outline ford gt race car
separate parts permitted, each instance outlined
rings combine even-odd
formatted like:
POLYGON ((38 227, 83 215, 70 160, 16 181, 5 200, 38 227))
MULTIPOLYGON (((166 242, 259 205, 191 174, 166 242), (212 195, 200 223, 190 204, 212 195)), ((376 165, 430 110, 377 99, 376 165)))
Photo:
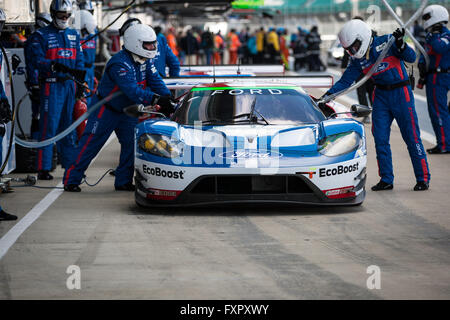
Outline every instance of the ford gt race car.
MULTIPOLYGON (((357 205, 363 202, 365 195, 366 165, 366 148, 364 125, 350 117, 349 108, 345 108, 344 117, 329 114, 328 118, 311 97, 304 91, 303 87, 323 86, 324 78, 287 77, 282 81, 275 78, 263 79, 256 77, 249 79, 228 79, 215 82, 209 80, 190 88, 170 118, 154 118, 138 123, 135 132, 135 163, 136 203, 142 206, 197 205, 227 203, 258 202, 333 205, 357 205)), ((368 110, 356 105, 351 108, 360 116, 368 110)))

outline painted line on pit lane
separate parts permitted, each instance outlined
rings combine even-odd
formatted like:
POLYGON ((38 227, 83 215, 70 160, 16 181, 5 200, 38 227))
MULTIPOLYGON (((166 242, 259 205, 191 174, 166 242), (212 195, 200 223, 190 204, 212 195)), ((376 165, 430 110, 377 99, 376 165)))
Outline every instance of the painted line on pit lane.
MULTIPOLYGON (((0 239, 0 261, 3 257, 14 244, 17 240, 31 225, 35 221, 55 202, 64 191, 63 189, 57 189, 63 187, 62 181, 53 189, 36 205, 21 219, 0 239)), ((98 156, 103 150, 117 135, 113 134, 109 138, 96 157, 92 160, 91 164, 95 161, 98 156)))

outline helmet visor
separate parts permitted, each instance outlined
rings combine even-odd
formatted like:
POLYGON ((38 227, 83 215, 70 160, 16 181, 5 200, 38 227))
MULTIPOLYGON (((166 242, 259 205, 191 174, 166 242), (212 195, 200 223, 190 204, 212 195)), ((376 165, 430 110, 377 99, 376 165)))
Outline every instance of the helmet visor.
POLYGON ((352 56, 356 54, 359 50, 361 48, 362 42, 361 40, 357 39, 351 44, 351 45, 345 48, 344 49, 352 56))
POLYGON ((422 20, 425 21, 429 20, 431 18, 431 14, 429 13, 427 13, 422 16, 422 20))
POLYGON ((143 42, 143 47, 144 49, 149 51, 153 51, 157 50, 157 41, 154 41, 150 42, 143 42))
POLYGON ((55 15, 56 19, 65 20, 70 18, 71 14, 72 13, 68 12, 59 11, 58 13, 57 11, 55 15))

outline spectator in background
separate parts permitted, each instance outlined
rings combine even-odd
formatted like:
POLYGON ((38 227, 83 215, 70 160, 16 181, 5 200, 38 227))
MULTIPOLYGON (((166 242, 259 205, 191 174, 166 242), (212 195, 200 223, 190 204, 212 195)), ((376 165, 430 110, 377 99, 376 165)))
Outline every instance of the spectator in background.
POLYGON ((237 64, 238 54, 238 50, 241 45, 241 43, 236 33, 236 29, 231 29, 231 30, 228 36, 228 40, 229 60, 229 64, 237 64))
POLYGON ((270 29, 269 27, 269 32, 267 35, 267 47, 268 59, 268 63, 275 64, 280 63, 280 58, 281 60, 280 53, 280 48, 278 36, 273 27, 271 27, 270 29))
POLYGON ((250 36, 249 30, 249 26, 247 28, 242 30, 239 34, 238 36, 241 43, 241 45, 238 51, 238 55, 241 59, 242 64, 247 64, 249 63, 248 58, 249 60, 249 53, 247 45, 248 40, 250 36))
POLYGON ((184 51, 186 58, 186 64, 189 65, 194 65, 196 62, 196 56, 198 52, 199 48, 199 46, 197 40, 193 35, 191 30, 188 30, 183 38, 181 38, 180 44, 180 48, 184 51))
POLYGON ((322 62, 320 58, 320 48, 321 40, 320 36, 318 32, 318 26, 313 26, 310 31, 310 33, 306 36, 306 40, 308 47, 308 53, 309 71, 321 71, 326 69, 322 62))
POLYGON ((177 39, 175 33, 175 29, 172 27, 171 26, 168 30, 167 37, 167 43, 175 56, 178 57, 179 55, 178 49, 177 46, 177 39))
POLYGON ((299 25, 298 30, 298 32, 294 42, 290 45, 293 50, 295 60, 294 65, 294 70, 297 71, 305 67, 306 66, 307 58, 307 51, 306 34, 307 34, 299 25))
POLYGON ((214 47, 214 43, 213 34, 207 29, 202 33, 201 38, 201 46, 203 49, 205 56, 207 65, 211 65, 214 47))
POLYGON ((258 32, 257 31, 256 38, 256 43, 257 53, 257 57, 255 62, 260 64, 264 63, 265 43, 265 41, 266 35, 263 27, 262 26, 258 32))
POLYGON ((280 50, 282 61, 284 65, 286 70, 289 70, 289 51, 288 42, 286 38, 287 36, 287 30, 284 28, 279 28, 277 33, 279 37, 280 45, 280 50))
POLYGON ((224 62, 223 61, 224 41, 220 33, 220 31, 218 31, 216 35, 214 37, 214 63, 217 64, 221 64, 224 62))
POLYGON ((257 60, 258 55, 257 44, 256 37, 257 39, 257 32, 253 32, 255 33, 251 34, 248 40, 247 45, 249 56, 248 63, 251 64, 255 64, 257 60))
POLYGON ((181 65, 185 65, 186 53, 181 47, 181 41, 183 37, 183 32, 181 31, 179 31, 176 37, 177 41, 178 57, 181 65))

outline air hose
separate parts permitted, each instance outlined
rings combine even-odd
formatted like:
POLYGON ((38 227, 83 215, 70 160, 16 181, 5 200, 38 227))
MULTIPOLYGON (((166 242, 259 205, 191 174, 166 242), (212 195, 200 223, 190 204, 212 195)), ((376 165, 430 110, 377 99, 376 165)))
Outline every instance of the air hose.
MULTIPOLYGON (((339 96, 347 93, 356 89, 362 85, 371 77, 387 54, 389 50, 395 41, 395 37, 391 37, 385 46, 383 50, 370 70, 363 78, 349 87, 333 94, 326 96, 317 103, 326 103, 337 98, 339 96)), ((423 0, 420 7, 415 13, 405 24, 401 25, 401 28, 407 29, 411 23, 415 21, 422 12, 426 5, 428 1, 427 0, 423 0)))
POLYGON ((20 112, 20 107, 22 103, 29 94, 28 92, 24 94, 24 95, 19 101, 16 107, 16 111, 17 121, 18 126, 21 133, 25 138, 26 140, 26 136, 24 131, 21 125, 20 119, 19 116, 20 112))
POLYGON ((38 142, 34 142, 23 140, 15 136, 16 143, 24 147, 29 148, 41 148, 50 145, 63 138, 78 127, 79 124, 85 120, 102 105, 108 102, 112 99, 117 97, 123 93, 119 91, 108 96, 94 104, 90 109, 63 131, 57 135, 49 139, 42 141, 38 142))
POLYGON ((2 174, 8 162, 12 148, 13 141, 14 137, 15 119, 16 115, 15 100, 14 87, 12 79, 12 74, 11 69, 7 55, 3 45, 0 45, 1 49, 2 52, 6 62, 11 89, 12 111, 11 132, 10 136, 8 149, 5 160, 0 169, 0 175, 2 174))
POLYGON ((98 36, 108 29, 124 14, 130 9, 133 7, 136 0, 132 0, 129 5, 128 4, 125 8, 116 19, 115 19, 103 29, 100 31, 92 35, 85 39, 86 40, 81 41, 81 45, 83 45, 85 43, 98 36))

